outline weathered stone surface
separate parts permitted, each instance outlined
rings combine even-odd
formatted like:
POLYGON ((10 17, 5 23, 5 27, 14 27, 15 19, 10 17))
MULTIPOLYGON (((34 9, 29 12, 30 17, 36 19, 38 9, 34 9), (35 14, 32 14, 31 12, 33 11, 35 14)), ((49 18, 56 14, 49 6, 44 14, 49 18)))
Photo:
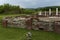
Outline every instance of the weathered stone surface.
POLYGON ((50 31, 54 31, 58 33, 60 33, 60 17, 39 17, 35 15, 35 16, 24 17, 20 17, 22 16, 11 18, 13 17, 7 17, 2 20, 3 22, 2 21, 3 27, 12 27, 23 28, 30 29, 39 30, 50 31), (56 25, 56 23, 57 23, 57 24, 56 25))
POLYGON ((56 21, 58 22, 55 22, 55 25, 54 30, 56 33, 60 33, 60 21, 56 21))

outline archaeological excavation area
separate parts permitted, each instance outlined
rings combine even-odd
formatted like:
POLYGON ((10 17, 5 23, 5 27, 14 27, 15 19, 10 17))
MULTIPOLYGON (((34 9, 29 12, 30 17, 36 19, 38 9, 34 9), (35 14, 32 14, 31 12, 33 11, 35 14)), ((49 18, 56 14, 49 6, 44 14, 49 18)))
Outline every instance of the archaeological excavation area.
POLYGON ((58 8, 56 8, 56 12, 54 14, 51 10, 50 8, 48 13, 46 10, 45 12, 41 12, 41 11, 37 13, 39 14, 31 15, 21 16, 9 17, 11 16, 5 17, 2 19, 2 26, 6 28, 6 27, 10 27, 23 28, 31 30, 39 30, 48 31, 52 31, 58 33, 60 33, 60 14, 59 16, 60 13, 58 12, 58 8))

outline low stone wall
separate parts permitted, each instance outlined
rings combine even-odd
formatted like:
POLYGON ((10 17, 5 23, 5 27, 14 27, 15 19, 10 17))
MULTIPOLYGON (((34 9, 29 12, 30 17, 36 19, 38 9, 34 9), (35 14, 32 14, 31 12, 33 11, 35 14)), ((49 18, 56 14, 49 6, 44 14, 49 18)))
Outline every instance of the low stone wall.
POLYGON ((26 22, 25 18, 18 18, 20 17, 16 18, 15 17, 13 18, 4 18, 2 21, 3 26, 4 26, 8 27, 6 26, 10 27, 14 27, 25 28, 26 24, 25 26, 25 20, 26 22))
POLYGON ((35 18, 24 18, 24 17, 22 18, 22 17, 13 18, 13 19, 12 18, 9 19, 9 18, 3 20, 3 22, 4 24, 3 24, 5 27, 8 26, 9 27, 27 28, 28 29, 40 30, 40 28, 44 29, 45 31, 53 31, 53 29, 52 29, 53 27, 51 27, 53 25, 53 22, 45 22, 45 21, 42 21, 35 17, 35 18), (5 20, 7 20, 5 21, 5 20), (4 21, 5 21, 5 22, 4 21), (7 22, 6 22, 7 21, 7 22), (6 25, 5 24, 6 24, 6 25), (52 24, 52 25, 51 25, 52 24))
MULTIPOLYGON (((30 29, 39 30, 50 31, 54 31, 58 33, 60 33, 60 24, 59 25, 58 22, 59 24, 60 22, 58 21, 59 22, 55 21, 51 21, 51 19, 49 20, 45 19, 47 20, 43 19, 45 20, 42 20, 43 18, 40 19, 39 17, 26 17, 28 18, 22 17, 16 17, 12 18, 8 17, 10 18, 4 18, 2 21, 3 27, 12 27, 23 28, 30 29), (56 24, 56 23, 56 22, 58 23, 56 24)), ((46 17, 45 16, 45 18, 46 18, 46 17)))
POLYGON ((7 24, 8 27, 16 27, 21 28, 25 28, 26 24, 25 26, 25 21, 21 20, 19 21, 14 21, 10 23, 7 24))

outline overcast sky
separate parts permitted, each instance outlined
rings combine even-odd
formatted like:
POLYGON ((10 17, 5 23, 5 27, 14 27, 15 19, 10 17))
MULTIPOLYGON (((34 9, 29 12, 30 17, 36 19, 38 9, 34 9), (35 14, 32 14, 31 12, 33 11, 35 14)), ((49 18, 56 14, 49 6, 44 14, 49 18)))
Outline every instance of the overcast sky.
POLYGON ((0 5, 6 3, 4 4, 8 3, 14 5, 18 5, 24 8, 35 8, 48 6, 60 6, 60 0, 0 0, 0 5))

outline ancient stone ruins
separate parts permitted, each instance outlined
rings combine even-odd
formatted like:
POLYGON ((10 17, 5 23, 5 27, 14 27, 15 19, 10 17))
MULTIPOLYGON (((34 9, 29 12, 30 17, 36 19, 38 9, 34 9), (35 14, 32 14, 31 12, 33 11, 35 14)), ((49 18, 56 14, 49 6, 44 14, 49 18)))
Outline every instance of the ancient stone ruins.
POLYGON ((60 33, 60 12, 58 12, 58 8, 56 8, 56 12, 51 11, 51 9, 49 9, 49 12, 45 11, 46 12, 40 12, 42 11, 38 12, 39 13, 35 15, 31 15, 21 16, 10 17, 6 17, 2 19, 2 23, 3 27, 12 27, 21 28, 32 29, 30 30, 34 29, 32 30, 38 30, 51 31, 58 33, 60 33))

